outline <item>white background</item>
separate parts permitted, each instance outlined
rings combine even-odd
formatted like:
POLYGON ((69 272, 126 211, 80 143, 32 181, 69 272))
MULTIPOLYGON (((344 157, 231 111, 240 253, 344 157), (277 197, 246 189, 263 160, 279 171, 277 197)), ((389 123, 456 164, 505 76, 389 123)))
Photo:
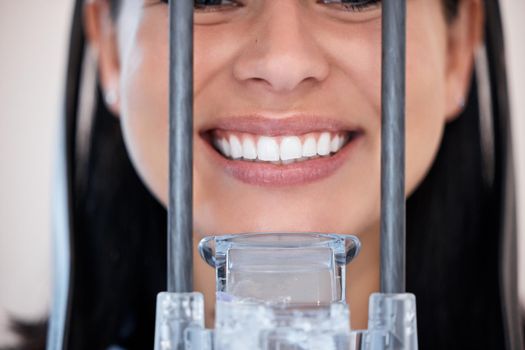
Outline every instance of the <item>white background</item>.
MULTIPOLYGON (((55 155, 58 123, 60 117, 69 27, 73 0, 0 0, 0 244, 0 346, 14 340, 7 332, 7 314, 25 317, 41 317, 47 313, 49 307, 50 287, 50 214, 52 167, 55 155)), ((519 219, 521 256, 525 255, 525 136, 525 61, 525 0, 502 0, 506 38, 512 108, 514 119, 514 142, 518 160, 517 171, 519 198, 519 219)), ((525 302, 525 257, 520 262, 521 299, 525 302)))

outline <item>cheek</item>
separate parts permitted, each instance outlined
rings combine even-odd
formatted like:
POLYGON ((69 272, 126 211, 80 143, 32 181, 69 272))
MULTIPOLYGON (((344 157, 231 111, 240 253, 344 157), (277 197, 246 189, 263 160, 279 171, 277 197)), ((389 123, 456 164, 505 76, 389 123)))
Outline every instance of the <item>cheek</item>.
POLYGON ((168 50, 165 23, 161 21, 149 21, 149 17, 155 17, 146 14, 136 33, 132 46, 127 51, 127 57, 122 61, 121 72, 121 123, 127 148, 135 168, 145 183, 157 198, 163 203, 167 204, 168 168, 168 104, 167 100, 168 82, 168 50))
POLYGON ((407 47, 407 78, 406 123, 406 190, 408 194, 414 191, 418 184, 422 181, 432 164, 440 144, 445 123, 445 103, 446 39, 446 29, 442 18, 432 19, 432 16, 421 16, 416 19, 414 15, 407 24, 408 28, 407 47))

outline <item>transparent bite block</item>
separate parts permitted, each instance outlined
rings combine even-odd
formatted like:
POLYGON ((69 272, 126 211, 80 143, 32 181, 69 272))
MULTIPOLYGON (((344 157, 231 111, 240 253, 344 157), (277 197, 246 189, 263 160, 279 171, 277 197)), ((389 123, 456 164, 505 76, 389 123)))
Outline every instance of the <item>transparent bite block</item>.
POLYGON ((318 234, 296 234, 279 233, 275 234, 255 234, 209 237, 200 242, 200 255, 212 266, 216 268, 217 295, 215 338, 214 346, 216 350, 239 349, 336 349, 337 336, 349 330, 349 311, 345 303, 345 266, 358 254, 360 247, 359 240, 353 236, 318 234))
POLYGON ((305 233, 279 233, 265 234, 248 234, 207 237, 199 243, 199 252, 203 259, 216 270, 216 286, 215 329, 203 328, 204 311, 202 294, 198 293, 160 293, 158 299, 155 350, 235 350, 239 349, 264 350, 417 350, 417 336, 415 312, 415 298, 409 294, 375 294, 370 297, 369 330, 352 331, 350 327, 350 311, 345 300, 345 267, 360 251, 360 241, 354 236, 348 235, 305 233))
POLYGON ((326 305, 336 302, 343 302, 345 298, 345 266, 359 253, 360 243, 356 236, 345 235, 277 233, 273 234, 251 234, 209 237, 202 240, 199 246, 199 253, 212 267, 216 268, 217 300, 222 301, 238 300, 276 304, 297 305, 326 305))

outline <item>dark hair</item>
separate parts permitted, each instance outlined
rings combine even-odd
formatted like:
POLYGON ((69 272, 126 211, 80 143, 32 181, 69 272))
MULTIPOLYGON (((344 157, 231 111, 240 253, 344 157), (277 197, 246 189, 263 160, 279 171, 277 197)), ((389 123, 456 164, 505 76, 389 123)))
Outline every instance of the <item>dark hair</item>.
MULTIPOLYGON (((487 1, 487 71, 475 75, 465 109, 460 118, 447 125, 437 157, 429 173, 407 203, 407 289, 417 295, 420 349, 517 349, 519 344, 515 275, 515 229, 511 149, 501 25, 497 1, 487 1), (479 108, 485 105, 487 96, 479 97, 484 88, 488 88, 492 103, 487 111, 479 108)), ((65 116, 65 153, 69 214, 69 231, 58 238, 70 243, 71 270, 60 276, 69 288, 58 297, 51 320, 50 343, 53 349, 101 349, 116 345, 128 349, 150 348, 153 342, 155 299, 157 293, 165 289, 166 255, 166 212, 144 186, 132 166, 125 149, 119 124, 105 107, 101 94, 97 89, 91 126, 85 129, 79 120, 81 97, 87 91, 81 91, 84 44, 80 18, 82 0, 77 0, 71 47, 65 116), (82 144, 87 134, 89 142, 82 144)), ((452 20, 457 12, 459 0, 443 0, 447 20, 452 20)), ((118 11, 119 1, 111 1, 115 15, 118 11)))
POLYGON ((442 2, 445 15, 445 16, 448 21, 452 21, 457 15, 458 13, 459 1, 461 0, 443 0, 442 2))

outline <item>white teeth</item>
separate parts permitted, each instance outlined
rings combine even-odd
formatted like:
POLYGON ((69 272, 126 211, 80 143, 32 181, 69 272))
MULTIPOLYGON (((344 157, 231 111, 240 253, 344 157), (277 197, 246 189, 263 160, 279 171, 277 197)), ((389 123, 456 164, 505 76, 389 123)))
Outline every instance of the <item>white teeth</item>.
POLYGON ((324 156, 329 155, 330 151, 330 133, 326 132, 323 132, 320 136, 318 141, 317 144, 317 154, 324 156))
POLYGON ((314 137, 312 136, 308 136, 310 137, 307 137, 303 145, 302 154, 303 157, 312 157, 317 155, 317 143, 314 137))
POLYGON ((254 142, 252 138, 250 137, 245 137, 243 141, 242 148, 242 154, 244 159, 253 160, 257 159, 257 150, 254 142))
POLYGON ((347 135, 342 135, 341 137, 340 135, 339 145, 339 149, 340 149, 346 144, 348 137, 347 135))
POLYGON ((331 141, 330 146, 330 151, 335 153, 336 152, 340 149, 340 138, 337 134, 331 141))
POLYGON ((280 159, 283 161, 287 161, 302 158, 302 150, 301 141, 299 137, 295 136, 286 136, 288 137, 283 137, 280 146, 280 159))
POLYGON ((279 147, 275 139, 271 137, 261 136, 258 141, 257 145, 257 149, 258 159, 264 161, 279 161, 279 147))
POLYGON ((230 157, 231 155, 230 151, 230 147, 229 142, 224 139, 220 138, 222 139, 214 139, 213 143, 214 143, 215 146, 220 152, 222 154, 225 156, 230 157))
POLYGON ((241 158, 243 154, 242 146, 237 136, 231 135, 229 139, 231 155, 232 158, 235 159, 241 158))
POLYGON ((223 150, 222 143, 222 139, 214 138, 212 141, 215 148, 219 150, 223 155, 225 155, 224 148, 223 150))
POLYGON ((222 152, 227 156, 231 156, 230 144, 229 143, 226 139, 221 139, 220 143, 222 152))
POLYGON ((212 140, 213 144, 218 151, 227 158, 269 162, 273 164, 288 164, 317 158, 319 156, 326 156, 338 152, 344 145, 348 139, 348 135, 326 132, 319 133, 313 133, 301 136, 282 136, 278 137, 260 136, 248 134, 234 134, 218 135, 212 140))

